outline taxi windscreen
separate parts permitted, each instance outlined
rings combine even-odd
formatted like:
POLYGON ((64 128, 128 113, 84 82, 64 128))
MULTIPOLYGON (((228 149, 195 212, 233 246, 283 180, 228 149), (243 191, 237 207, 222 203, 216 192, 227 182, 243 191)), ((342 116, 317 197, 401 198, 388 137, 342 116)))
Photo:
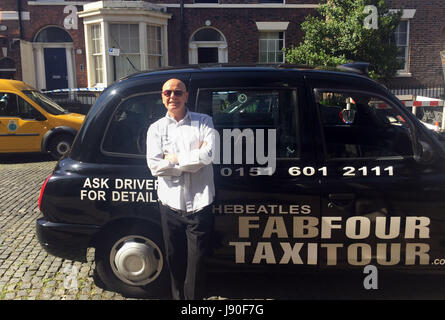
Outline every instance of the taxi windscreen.
POLYGON ((69 113, 69 112, 52 100, 43 94, 37 91, 33 91, 29 90, 30 91, 23 91, 24 94, 29 98, 35 102, 46 111, 51 114, 56 115, 66 114, 69 113))

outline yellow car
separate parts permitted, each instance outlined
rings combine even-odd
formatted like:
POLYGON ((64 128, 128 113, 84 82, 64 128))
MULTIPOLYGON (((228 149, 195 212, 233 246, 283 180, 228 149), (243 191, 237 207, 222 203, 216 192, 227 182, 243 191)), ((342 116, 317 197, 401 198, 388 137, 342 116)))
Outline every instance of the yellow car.
POLYGON ((49 98, 32 87, 21 81, 0 79, 0 153, 33 152, 50 152, 55 159, 59 159, 63 155, 68 152, 76 134, 80 128, 85 116, 80 114, 71 113, 64 109, 49 98))

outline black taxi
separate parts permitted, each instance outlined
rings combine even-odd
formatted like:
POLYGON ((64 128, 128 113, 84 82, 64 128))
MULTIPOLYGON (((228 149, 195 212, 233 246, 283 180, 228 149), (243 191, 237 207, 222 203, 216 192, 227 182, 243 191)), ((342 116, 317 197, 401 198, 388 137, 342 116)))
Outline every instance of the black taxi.
POLYGON ((211 115, 219 140, 213 164, 216 196, 212 209, 215 216, 214 234, 209 264, 239 271, 264 270, 268 272, 363 268, 368 265, 396 270, 442 271, 445 265, 445 147, 438 134, 425 128, 401 102, 383 86, 364 76, 351 72, 316 70, 275 66, 253 67, 196 66, 139 73, 118 81, 103 92, 88 114, 68 154, 61 159, 42 187, 38 205, 43 215, 36 223, 37 235, 42 246, 51 254, 67 259, 85 261, 87 248, 95 247, 96 273, 108 288, 132 296, 156 295, 168 284, 157 200, 157 180, 151 175, 146 162, 146 136, 149 125, 166 114, 161 97, 161 85, 170 78, 180 79, 188 86, 188 110, 211 115))

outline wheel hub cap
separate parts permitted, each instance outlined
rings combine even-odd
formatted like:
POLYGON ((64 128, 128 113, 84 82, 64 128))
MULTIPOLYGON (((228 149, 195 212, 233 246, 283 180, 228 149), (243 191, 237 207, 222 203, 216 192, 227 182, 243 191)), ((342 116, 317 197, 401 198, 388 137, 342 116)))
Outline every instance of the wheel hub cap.
POLYGON ((57 145, 57 149, 56 147, 58 153, 63 155, 64 154, 68 151, 70 146, 69 145, 69 144, 65 142, 61 142, 57 145))
POLYGON ((116 250, 113 259, 113 252, 111 257, 113 264, 113 270, 118 277, 125 282, 132 285, 144 285, 156 279, 162 269, 162 259, 160 256, 160 250, 155 244, 150 241, 143 242, 139 242, 134 239, 127 240, 116 250))

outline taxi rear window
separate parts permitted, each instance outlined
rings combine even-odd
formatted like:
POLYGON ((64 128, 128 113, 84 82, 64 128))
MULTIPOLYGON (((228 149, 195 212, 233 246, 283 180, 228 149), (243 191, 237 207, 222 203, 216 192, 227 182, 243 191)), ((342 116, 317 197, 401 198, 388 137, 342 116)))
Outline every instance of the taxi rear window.
POLYGON ((148 128, 151 124, 165 115, 166 110, 162 103, 161 92, 154 92, 137 95, 129 98, 123 101, 116 109, 111 119, 105 134, 102 146, 103 151, 111 153, 144 156, 146 152, 146 136, 148 128))

